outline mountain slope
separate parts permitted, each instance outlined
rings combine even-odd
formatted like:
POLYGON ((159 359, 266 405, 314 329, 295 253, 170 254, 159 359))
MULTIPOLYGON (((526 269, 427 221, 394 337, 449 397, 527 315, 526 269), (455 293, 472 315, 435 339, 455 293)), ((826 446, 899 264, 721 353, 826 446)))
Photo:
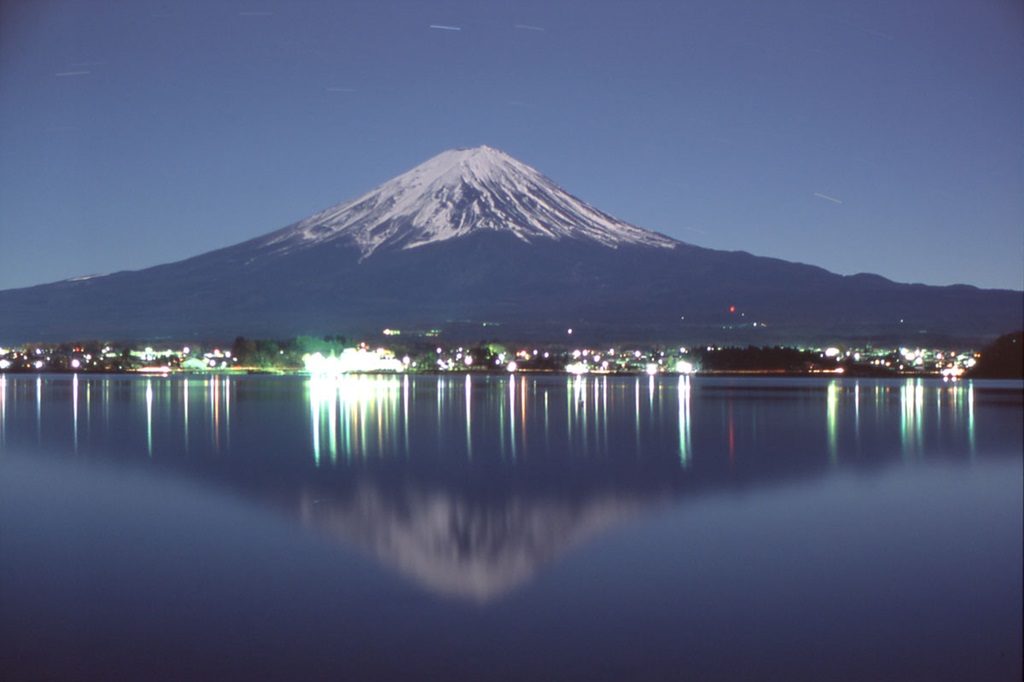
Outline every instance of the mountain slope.
POLYGON ((759 343, 845 337, 916 338, 921 334, 985 339, 1024 325, 1024 293, 900 284, 873 275, 840 276, 812 266, 696 247, 619 221, 573 197, 538 172, 496 150, 484 147, 445 152, 362 196, 270 234, 186 260, 142 270, 0 292, 0 342, 102 338, 285 336, 300 334, 374 335, 384 328, 439 329, 476 340, 484 336, 483 322, 499 324, 485 335, 543 340, 565 339, 567 327, 577 328, 594 338, 759 343))
POLYGON ((379 249, 409 249, 462 237, 482 230, 511 233, 523 241, 574 239, 590 241, 614 248, 627 243, 671 248, 676 242, 664 236, 628 225, 573 197, 532 168, 495 149, 482 147, 446 151, 358 198, 330 208, 256 242, 278 254, 335 241, 355 245, 364 259, 379 249))

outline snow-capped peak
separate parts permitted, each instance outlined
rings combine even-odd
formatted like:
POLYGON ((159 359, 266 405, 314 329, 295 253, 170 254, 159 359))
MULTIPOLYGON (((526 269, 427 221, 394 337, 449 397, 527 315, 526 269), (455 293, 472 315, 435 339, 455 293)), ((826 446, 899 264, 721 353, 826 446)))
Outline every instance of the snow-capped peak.
POLYGON ((349 240, 358 246, 364 259, 380 248, 410 249, 484 230, 510 232, 523 241, 575 239, 598 243, 613 248, 627 244, 672 248, 678 241, 622 222, 573 197, 537 171, 488 145, 465 149, 448 150, 355 199, 333 207, 268 236, 265 244, 288 250, 339 239, 349 240))

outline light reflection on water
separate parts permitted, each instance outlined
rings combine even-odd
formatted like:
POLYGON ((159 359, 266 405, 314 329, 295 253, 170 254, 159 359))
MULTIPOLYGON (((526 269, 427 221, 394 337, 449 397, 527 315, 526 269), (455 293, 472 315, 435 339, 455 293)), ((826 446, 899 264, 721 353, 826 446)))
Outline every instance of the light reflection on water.
MULTIPOLYGON (((744 405, 744 389, 688 377, 610 379, 606 377, 537 378, 519 377, 497 378, 466 375, 460 378, 421 378, 355 377, 310 380, 310 423, 314 457, 319 464, 323 450, 334 463, 340 450, 347 459, 380 456, 409 456, 409 428, 434 435, 440 444, 452 445, 446 437, 454 428, 463 434, 466 459, 473 459, 474 451, 497 452, 504 459, 550 451, 554 433, 561 451, 593 457, 608 456, 614 449, 620 453, 623 431, 629 431, 637 453, 642 453, 644 436, 671 422, 676 428, 675 445, 680 465, 685 468, 699 452, 694 451, 694 429, 709 431, 703 421, 694 426, 693 411, 707 416, 705 407, 713 403, 725 411, 724 450, 732 461, 749 430, 773 418, 770 409, 744 405), (410 397, 424 381, 434 386, 433 423, 422 422, 423 403, 417 396, 410 414, 410 397), (551 393, 564 394, 563 402, 551 402, 551 393), (496 414, 497 425, 486 423, 496 414)), ((901 452, 905 459, 920 458, 926 450, 926 435, 942 433, 964 441, 972 457, 976 449, 973 383, 939 383, 913 379, 887 383, 832 380, 822 385, 803 387, 797 396, 781 396, 806 402, 805 412, 814 411, 823 401, 823 451, 834 466, 844 452, 855 452, 862 446, 862 408, 874 429, 885 425, 897 398, 901 452)))
MULTIPOLYGON (((274 493, 296 498, 292 514, 364 547, 422 583, 455 595, 461 574, 468 596, 489 599, 534 574, 538 564, 591 533, 692 488, 732 486, 741 481, 821 474, 843 467, 937 459, 973 461, 978 451, 974 384, 921 381, 738 381, 697 377, 467 376, 345 376, 334 379, 205 377, 0 376, 0 445, 143 457, 164 465, 202 468, 204 461, 231 462, 230 479, 276 482, 307 466, 320 473, 351 472, 353 488, 344 494, 318 484, 274 493), (481 504, 451 482, 461 470, 477 476, 495 463, 501 468, 483 479, 507 491, 481 504), (386 477, 366 478, 370 468, 390 463, 418 473, 397 493, 386 477), (550 488, 540 495, 525 481, 502 481, 501 471, 539 468, 550 488), (467 532, 474 541, 456 539, 467 532)), ((1021 392, 983 389, 989 416, 1006 395, 1019 413, 1021 392)), ((990 445, 1004 455, 1004 440, 990 445)))
POLYGON ((932 381, 740 380, 700 377, 517 376, 351 376, 330 380, 289 377, 143 377, 72 375, 0 375, 0 654, 35 645, 27 621, 57 637, 52 652, 72 651, 52 678, 146 679, 154 669, 181 680, 220 657, 218 641, 261 642, 280 668, 268 674, 261 658, 235 677, 306 678, 337 679, 361 663, 366 678, 385 677, 382 666, 405 660, 401 680, 438 668, 450 678, 548 679, 552 660, 567 677, 674 679, 681 669, 721 679, 757 678, 769 649, 782 679, 899 679, 908 669, 921 679, 1004 678, 1020 648, 1021 385, 932 381), (106 675, 78 675, 76 665, 100 651, 138 661, 106 675), (152 660, 130 648, 138 630, 145 631, 152 660), (462 643, 475 652, 469 675, 462 643), (352 563, 352 552, 377 562, 352 563), (119 458, 132 466, 100 466, 119 458))
POLYGON ((511 462, 550 455, 592 458, 643 456, 671 448, 682 469, 701 458, 724 456, 732 463, 762 447, 765 433, 786 440, 782 422, 799 415, 802 447, 815 450, 834 467, 845 457, 869 450, 878 433, 897 428, 900 457, 907 462, 927 456, 933 442, 956 446, 970 457, 977 455, 976 388, 972 382, 838 380, 783 382, 772 387, 699 377, 510 376, 378 376, 269 380, 224 376, 159 378, 75 376, 0 376, 0 445, 7 441, 14 422, 20 425, 30 418, 24 408, 33 406, 35 445, 79 449, 102 445, 109 439, 113 418, 123 437, 138 442, 149 456, 192 451, 232 452, 234 438, 249 439, 233 425, 233 412, 241 409, 248 425, 250 403, 259 399, 262 388, 304 391, 307 408, 306 435, 301 435, 291 414, 270 415, 287 436, 292 454, 305 450, 317 466, 372 459, 409 458, 429 446, 472 461, 482 457, 511 462), (99 416, 92 407, 100 400, 99 416))
POLYGON ((0 446, 3 446, 6 436, 6 422, 7 392, 7 379, 6 374, 0 374, 0 446))
POLYGON ((602 457, 611 454, 609 431, 620 415, 609 415, 609 409, 617 411, 647 395, 646 406, 636 410, 633 428, 636 443, 640 442, 642 429, 665 420, 667 410, 676 409, 674 420, 678 428, 678 448, 680 464, 687 465, 692 449, 690 418, 691 378, 679 377, 673 390, 650 379, 618 381, 600 378, 533 379, 524 376, 492 377, 466 375, 460 378, 430 378, 350 376, 335 379, 313 378, 309 382, 311 444, 315 461, 337 462, 340 451, 346 459, 410 455, 409 428, 435 436, 439 445, 448 443, 448 436, 456 431, 462 434, 466 459, 473 460, 475 448, 514 462, 520 457, 549 450, 553 441, 567 444, 570 452, 602 457), (423 400, 412 401, 416 414, 410 414, 410 398, 425 383, 433 386, 434 404, 424 409, 433 411, 434 419, 424 422, 423 400), (549 399, 554 392, 565 393, 564 409, 549 399), (553 438, 552 429, 565 430, 553 438))

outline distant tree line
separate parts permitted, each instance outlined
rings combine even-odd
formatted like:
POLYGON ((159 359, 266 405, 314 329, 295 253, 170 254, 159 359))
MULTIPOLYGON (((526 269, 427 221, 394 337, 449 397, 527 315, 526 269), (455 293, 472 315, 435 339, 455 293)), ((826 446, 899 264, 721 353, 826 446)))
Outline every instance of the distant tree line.
POLYGON ((339 355, 346 346, 348 340, 343 336, 325 336, 321 337, 301 336, 285 340, 263 339, 249 339, 239 336, 234 341, 231 348, 232 357, 237 358, 237 364, 242 366, 266 368, 284 368, 301 367, 303 363, 303 356, 307 354, 320 353, 325 356, 339 355))
POLYGON ((1001 336, 981 351, 977 364, 969 371, 968 376, 972 378, 993 378, 1024 379, 1024 331, 1018 331, 1001 336))
MULTIPOLYGON (((796 373, 806 371, 811 364, 822 364, 822 356, 817 352, 782 346, 768 347, 749 346, 745 348, 733 347, 704 349, 696 352, 700 362, 700 369, 723 372, 734 371, 771 371, 796 373)), ((837 362, 830 362, 832 366, 837 362)))

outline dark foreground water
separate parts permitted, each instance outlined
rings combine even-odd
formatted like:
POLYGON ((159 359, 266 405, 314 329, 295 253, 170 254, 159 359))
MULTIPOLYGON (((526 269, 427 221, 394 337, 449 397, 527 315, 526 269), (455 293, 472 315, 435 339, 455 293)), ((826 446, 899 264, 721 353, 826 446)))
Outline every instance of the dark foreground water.
POLYGON ((1022 386, 1018 383, 532 377, 362 377, 333 382, 271 377, 164 378, 0 375, 0 677, 7 679, 300 679, 1014 680, 1022 675, 1022 386))

